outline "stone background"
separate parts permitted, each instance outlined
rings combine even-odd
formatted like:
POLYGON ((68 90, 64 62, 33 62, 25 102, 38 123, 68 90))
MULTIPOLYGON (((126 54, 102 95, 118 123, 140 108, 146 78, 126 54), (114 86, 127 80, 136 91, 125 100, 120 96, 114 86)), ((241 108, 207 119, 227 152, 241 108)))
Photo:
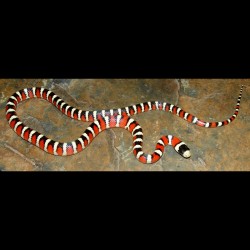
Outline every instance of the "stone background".
MULTIPOLYGON (((155 171, 250 171, 249 141, 250 137, 250 79, 0 79, 0 170, 7 171, 155 171), (133 116, 143 128, 144 136, 144 152, 152 153, 159 138, 163 135, 172 134, 185 141, 191 150, 192 155, 190 159, 185 159, 176 153, 172 147, 166 147, 162 158, 156 164, 141 164, 132 153, 132 138, 129 132, 121 128, 110 129, 99 134, 91 144, 84 151, 72 156, 62 157, 50 155, 20 138, 9 126, 5 117, 5 106, 8 99, 15 91, 28 87, 42 86, 51 90, 58 95, 71 106, 85 110, 105 109, 122 107, 147 101, 160 100, 175 104, 201 119, 209 122, 225 120, 233 114, 239 93, 240 87, 243 83, 246 87, 244 89, 239 114, 235 121, 227 126, 213 129, 206 129, 187 122, 167 112, 153 111, 133 116)), ((60 112, 52 105, 44 100, 38 99, 32 99, 19 104, 17 111, 20 118, 25 124, 42 133, 52 139, 62 141, 72 141, 80 136, 90 123, 85 123, 68 118, 60 112)))

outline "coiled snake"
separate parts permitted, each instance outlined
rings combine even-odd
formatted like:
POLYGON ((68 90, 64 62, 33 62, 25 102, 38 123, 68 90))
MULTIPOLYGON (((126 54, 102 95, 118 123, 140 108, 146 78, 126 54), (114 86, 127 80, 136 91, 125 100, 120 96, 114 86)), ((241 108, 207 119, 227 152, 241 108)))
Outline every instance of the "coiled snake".
POLYGON ((143 163, 155 163, 162 157, 165 145, 171 145, 175 151, 185 158, 189 158, 191 155, 190 150, 185 143, 175 136, 171 135, 162 136, 157 142, 155 150, 152 154, 147 154, 142 151, 143 141, 143 132, 141 127, 131 116, 142 112, 146 112, 152 110, 158 110, 167 111, 178 116, 183 119, 189 122, 205 128, 213 128, 227 125, 233 121, 238 114, 243 87, 242 85, 235 110, 233 115, 226 120, 218 122, 206 122, 201 120, 195 116, 186 112, 180 108, 172 104, 166 102, 156 101, 146 102, 122 108, 92 111, 86 111, 80 110, 71 106, 66 103, 58 96, 51 91, 44 88, 36 87, 23 89, 14 93, 9 99, 6 106, 6 117, 10 126, 20 137, 38 147, 46 152, 54 155, 65 156, 76 154, 80 152, 89 145, 98 134, 106 129, 118 127, 127 129, 133 135, 133 153, 138 160, 143 163), (51 103, 64 114, 73 119, 80 120, 86 122, 92 122, 80 137, 71 142, 61 142, 55 141, 27 126, 19 119, 16 112, 17 104, 29 98, 41 98, 46 100, 51 103))

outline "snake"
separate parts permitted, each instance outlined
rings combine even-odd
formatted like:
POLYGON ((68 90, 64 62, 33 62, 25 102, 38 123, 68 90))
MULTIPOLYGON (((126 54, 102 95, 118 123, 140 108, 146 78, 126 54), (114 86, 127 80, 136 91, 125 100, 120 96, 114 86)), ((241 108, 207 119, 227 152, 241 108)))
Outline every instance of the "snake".
POLYGON ((155 163, 163 156, 165 146, 172 146, 176 152, 186 159, 191 157, 191 153, 189 147, 177 137, 173 135, 166 135, 161 137, 157 142, 154 152, 151 154, 144 153, 143 148, 143 132, 142 128, 137 121, 130 117, 132 116, 141 113, 153 110, 158 110, 172 113, 192 124, 206 128, 214 128, 224 126, 230 124, 238 115, 243 88, 242 84, 240 91, 234 113, 231 117, 223 121, 217 122, 206 122, 187 112, 175 105, 170 103, 159 101, 151 101, 128 106, 123 108, 86 111, 72 107, 57 95, 48 89, 41 87, 37 87, 25 88, 14 93, 8 100, 6 106, 6 118, 10 126, 18 136, 48 153, 57 156, 67 156, 79 153, 89 145, 99 133, 107 129, 114 128, 123 128, 127 130, 132 134, 133 140, 133 153, 140 163, 150 164, 155 163), (41 133, 25 125, 19 118, 16 112, 18 103, 31 98, 40 98, 45 100, 52 104, 65 115, 73 119, 85 122, 92 122, 80 136, 76 140, 69 142, 61 142, 50 139, 41 133))

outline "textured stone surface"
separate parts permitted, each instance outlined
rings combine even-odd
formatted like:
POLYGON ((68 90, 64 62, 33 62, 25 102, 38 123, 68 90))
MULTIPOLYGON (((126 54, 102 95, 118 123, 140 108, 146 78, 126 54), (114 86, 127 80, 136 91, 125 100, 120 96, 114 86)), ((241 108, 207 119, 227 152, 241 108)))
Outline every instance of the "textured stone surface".
MULTIPOLYGON (((250 100, 249 95, 250 79, 244 79, 169 79, 61 79, 0 79, 0 86, 0 156, 0 170, 19 171, 140 171, 215 171, 250 170, 249 140, 250 136, 250 100), (189 123, 167 112, 153 111, 133 116, 143 128, 144 136, 144 152, 152 153, 159 138, 163 135, 170 134, 175 135, 187 143, 193 156, 187 160, 178 155, 171 147, 166 147, 162 158, 156 164, 141 164, 132 153, 132 137, 130 133, 122 128, 110 129, 103 132, 97 136, 90 146, 80 153, 73 156, 63 157, 50 155, 25 141, 15 134, 8 124, 5 117, 5 106, 8 99, 14 92, 26 87, 41 86, 50 89, 58 95, 66 102, 75 107, 85 110, 105 109, 122 107, 147 101, 161 100, 175 104, 201 119, 209 122, 225 120, 233 114, 241 84, 245 85, 239 114, 235 121, 227 126, 219 128, 207 129, 189 123)), ((25 124, 55 140, 64 141, 72 141, 79 137, 89 124, 70 119, 57 110, 54 106, 43 100, 33 99, 19 104, 17 111, 20 118, 25 124)))

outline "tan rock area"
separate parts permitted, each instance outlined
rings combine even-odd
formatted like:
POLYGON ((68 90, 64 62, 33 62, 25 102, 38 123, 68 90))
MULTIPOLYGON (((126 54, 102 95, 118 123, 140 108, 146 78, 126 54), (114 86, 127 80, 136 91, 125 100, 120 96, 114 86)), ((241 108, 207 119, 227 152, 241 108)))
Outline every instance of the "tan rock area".
MULTIPOLYGON (((250 141, 250 79, 0 79, 0 170, 5 171, 250 171, 250 156, 249 151, 250 141), (145 153, 152 153, 159 138, 163 135, 171 134, 177 136, 189 146, 192 155, 190 159, 185 159, 175 152, 172 147, 166 147, 162 158, 156 164, 143 164, 136 159, 132 151, 132 135, 123 128, 115 128, 106 130, 98 135, 88 147, 76 155, 63 157, 51 155, 25 141, 11 129, 5 117, 5 107, 8 99, 14 92, 27 87, 43 87, 51 90, 71 106, 84 110, 91 110, 119 108, 147 101, 165 101, 176 105, 188 112, 207 122, 226 120, 233 114, 242 83, 245 85, 238 117, 229 125, 217 128, 207 128, 199 127, 167 112, 152 111, 132 116, 142 126, 144 135, 144 143, 143 148, 145 153)), ((18 116, 25 124, 52 139, 63 142, 76 140, 91 123, 73 120, 63 114, 47 101, 39 99, 32 99, 19 103, 17 110, 18 116)))

